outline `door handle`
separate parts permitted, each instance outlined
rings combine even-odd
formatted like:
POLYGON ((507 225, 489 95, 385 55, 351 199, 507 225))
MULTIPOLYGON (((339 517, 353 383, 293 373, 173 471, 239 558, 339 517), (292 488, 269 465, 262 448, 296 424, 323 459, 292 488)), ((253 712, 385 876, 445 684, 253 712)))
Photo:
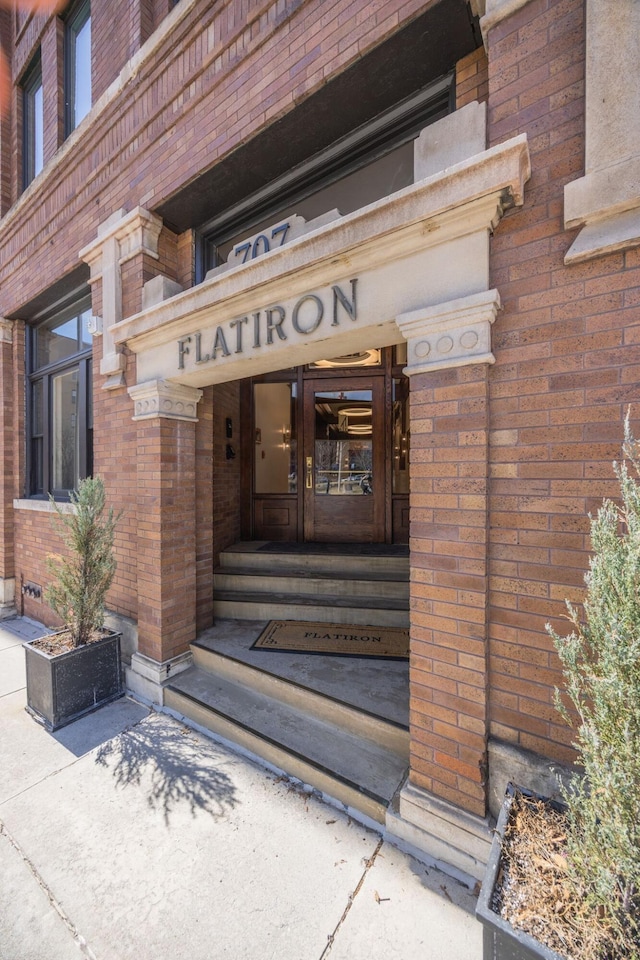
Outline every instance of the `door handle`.
POLYGON ((306 474, 305 485, 307 489, 313 489, 313 457, 306 457, 306 474))

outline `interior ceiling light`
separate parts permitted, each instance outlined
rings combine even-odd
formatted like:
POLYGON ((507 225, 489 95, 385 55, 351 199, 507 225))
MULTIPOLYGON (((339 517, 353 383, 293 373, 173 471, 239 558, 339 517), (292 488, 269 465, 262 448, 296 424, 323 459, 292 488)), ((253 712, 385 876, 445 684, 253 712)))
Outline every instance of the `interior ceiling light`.
POLYGON ((360 425, 349 425, 347 428, 347 433, 355 435, 363 435, 372 433, 372 426, 370 425, 358 424, 360 425))
POLYGON ((355 406, 353 407, 338 409, 338 415, 348 417, 367 417, 371 415, 371 407, 355 406))
POLYGON ((332 368, 362 366, 371 366, 380 364, 380 349, 370 349, 326 360, 319 360, 308 365, 313 368, 332 368))

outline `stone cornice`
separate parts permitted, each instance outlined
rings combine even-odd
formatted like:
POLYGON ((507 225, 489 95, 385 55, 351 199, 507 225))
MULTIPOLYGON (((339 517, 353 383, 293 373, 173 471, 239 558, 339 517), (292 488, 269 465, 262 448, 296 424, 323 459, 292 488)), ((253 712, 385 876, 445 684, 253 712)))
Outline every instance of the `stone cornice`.
POLYGON ((123 320, 112 327, 114 342, 128 345, 135 353, 168 341, 188 332, 201 316, 240 315, 252 306, 257 290, 264 305, 280 296, 285 281, 289 296, 301 295, 315 286, 333 282, 337 273, 347 271, 353 276, 361 269, 374 267, 482 230, 492 231, 505 208, 523 203, 524 186, 530 175, 530 162, 526 134, 496 146, 308 234, 247 264, 232 269, 132 317, 123 320))
POLYGON ((407 365, 403 372, 408 376, 443 369, 481 363, 494 363, 495 359, 491 350, 491 327, 501 306, 498 291, 494 289, 398 316, 395 321, 408 342, 407 365))
POLYGON ((202 391, 194 388, 161 380, 154 380, 129 387, 128 392, 134 402, 134 412, 133 421, 157 418, 162 418, 197 422, 197 405, 202 396, 202 391))

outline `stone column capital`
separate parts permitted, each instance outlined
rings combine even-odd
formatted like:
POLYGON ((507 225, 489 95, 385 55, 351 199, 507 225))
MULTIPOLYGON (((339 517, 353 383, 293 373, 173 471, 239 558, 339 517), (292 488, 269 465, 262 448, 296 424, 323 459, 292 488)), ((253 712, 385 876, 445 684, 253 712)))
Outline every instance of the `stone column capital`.
POLYGON ((203 394, 201 390, 180 384, 158 379, 135 385, 129 388, 128 392, 134 402, 133 421, 161 418, 197 422, 197 405, 203 394))
POLYGON ((163 224, 161 218, 142 207, 138 206, 128 213, 118 210, 98 227, 97 237, 80 251, 79 257, 90 265, 92 282, 101 275, 104 257, 117 260, 120 265, 140 253, 146 254, 158 260, 158 240, 163 224))
POLYGON ((13 322, 2 318, 0 318, 0 343, 13 343, 13 322))
POLYGON ((498 291, 494 289, 399 315, 396 319, 399 328, 408 343, 406 375, 480 363, 492 363, 496 360, 491 350, 491 328, 500 307, 500 297, 498 291))
POLYGON ((121 268, 124 263, 139 254, 144 254, 159 260, 158 243, 162 225, 162 219, 141 207, 137 207, 129 213, 119 210, 98 226, 96 239, 82 249, 78 255, 90 266, 90 284, 102 280, 102 319, 103 355, 100 368, 101 374, 107 377, 102 389, 110 390, 120 388, 124 383, 124 373, 126 361, 121 347, 115 345, 111 328, 122 320, 122 285, 121 268))

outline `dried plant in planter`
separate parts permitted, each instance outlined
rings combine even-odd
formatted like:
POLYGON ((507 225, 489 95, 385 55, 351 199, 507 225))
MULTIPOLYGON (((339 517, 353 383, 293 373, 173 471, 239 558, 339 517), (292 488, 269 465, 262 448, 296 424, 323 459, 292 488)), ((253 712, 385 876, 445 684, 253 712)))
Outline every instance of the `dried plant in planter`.
POLYGON ((567 602, 568 617, 574 629, 564 638, 548 627, 561 660, 566 681, 566 692, 577 716, 577 722, 557 693, 557 706, 567 721, 576 726, 576 747, 585 778, 576 777, 564 792, 568 824, 566 850, 568 874, 583 908, 581 919, 597 928, 601 942, 598 958, 640 958, 640 481, 640 446, 632 436, 627 416, 624 449, 625 462, 613 465, 621 488, 621 504, 606 501, 591 522, 592 557, 586 578, 587 592, 582 614, 567 602))
POLYGON ((89 642, 103 626, 105 597, 114 577, 116 566, 114 551, 115 527, 120 515, 115 516, 111 507, 107 513, 104 483, 100 477, 81 480, 77 492, 71 493, 72 512, 68 514, 61 511, 57 503, 52 500, 56 513, 55 521, 68 552, 68 556, 50 555, 47 559, 48 568, 54 579, 45 592, 45 600, 64 622, 69 635, 67 642, 71 647, 79 647, 89 642))

